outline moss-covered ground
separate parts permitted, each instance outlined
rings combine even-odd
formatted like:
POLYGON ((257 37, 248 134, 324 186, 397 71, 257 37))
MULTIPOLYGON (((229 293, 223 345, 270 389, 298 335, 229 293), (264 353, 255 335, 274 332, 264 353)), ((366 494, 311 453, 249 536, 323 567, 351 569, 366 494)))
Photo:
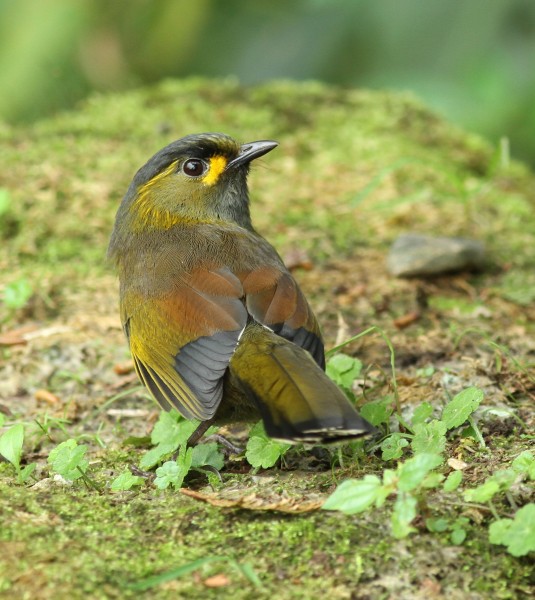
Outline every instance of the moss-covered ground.
MULTIPOLYGON (((24 462, 38 462, 35 477, 19 486, 9 463, 0 463, 0 597, 13 598, 410 598, 520 598, 529 596, 530 558, 516 558, 488 540, 489 511, 432 495, 414 525, 418 531, 402 541, 392 538, 385 508, 349 517, 317 510, 293 516, 273 511, 214 507, 171 490, 159 491, 149 484, 136 491, 112 492, 107 484, 145 452, 130 441, 148 436, 159 411, 136 385, 117 313, 117 283, 104 258, 116 208, 135 170, 158 148, 190 132, 223 131, 243 141, 277 139, 281 147, 257 163, 250 176, 253 221, 292 266, 322 324, 329 347, 374 324, 384 329, 394 345, 400 398, 405 410, 425 400, 438 407, 460 389, 474 384, 485 392, 484 409, 500 407, 515 416, 478 414, 486 448, 457 436, 448 443, 447 455, 467 462, 465 481, 475 485, 529 447, 533 417, 535 342, 535 177, 501 149, 449 125, 408 96, 282 82, 246 89, 233 81, 166 81, 155 87, 114 96, 93 97, 76 110, 25 128, 0 125, 2 168, 0 174, 0 265, 4 302, 0 304, 0 409, 8 425, 22 421, 27 429, 24 462), (488 262, 483 272, 454 274, 433 279, 396 280, 386 272, 385 257, 393 238, 405 231, 472 237, 486 243, 488 262), (90 472, 99 489, 54 481, 45 462, 51 448, 69 436, 89 445, 90 472), (469 517, 466 542, 454 546, 448 536, 427 533, 422 519, 434 511, 469 517), (145 591, 133 588, 132 584, 207 557, 223 558, 145 591), (259 589, 235 565, 250 565, 263 585, 259 589)), ((220 492, 230 489, 263 497, 315 499, 326 497, 341 480, 392 467, 373 455, 354 464, 301 452, 279 467, 254 473, 243 459, 231 459, 223 470, 220 492)), ((345 349, 364 361, 368 378, 359 386, 360 402, 379 398, 391 389, 388 349, 380 336, 369 335, 345 349)), ((185 482, 192 489, 204 489, 207 481, 199 476, 185 482)), ((495 508, 506 517, 512 510, 505 500, 495 508)))

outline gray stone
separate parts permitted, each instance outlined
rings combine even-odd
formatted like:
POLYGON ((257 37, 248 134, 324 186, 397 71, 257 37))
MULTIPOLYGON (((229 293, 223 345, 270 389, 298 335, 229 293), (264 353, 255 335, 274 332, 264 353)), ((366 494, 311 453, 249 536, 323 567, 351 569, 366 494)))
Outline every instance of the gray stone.
POLYGON ((482 268, 485 258, 485 252, 484 245, 480 242, 464 238, 434 237, 418 234, 402 234, 395 241, 391 247, 387 261, 388 271, 397 277, 425 276, 434 276, 445 273, 463 270, 476 270, 482 268))

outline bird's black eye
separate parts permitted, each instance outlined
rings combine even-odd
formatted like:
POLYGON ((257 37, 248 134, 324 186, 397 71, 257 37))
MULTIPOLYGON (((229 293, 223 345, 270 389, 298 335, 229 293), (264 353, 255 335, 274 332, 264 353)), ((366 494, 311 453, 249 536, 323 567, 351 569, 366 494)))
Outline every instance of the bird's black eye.
POLYGON ((203 175, 206 171, 208 167, 206 163, 199 159, 187 159, 183 164, 182 169, 184 173, 188 176, 193 177, 197 177, 203 175))

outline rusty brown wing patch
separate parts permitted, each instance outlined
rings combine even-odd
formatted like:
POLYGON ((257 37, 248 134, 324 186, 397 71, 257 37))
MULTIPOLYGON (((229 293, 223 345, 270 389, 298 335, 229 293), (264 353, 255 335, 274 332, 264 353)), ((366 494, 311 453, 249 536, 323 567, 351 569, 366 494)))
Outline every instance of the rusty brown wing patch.
POLYGON ((210 270, 198 269, 177 281, 172 291, 160 297, 149 297, 133 293, 124 294, 122 310, 125 321, 125 326, 137 372, 141 380, 164 409, 174 406, 187 418, 206 420, 214 415, 221 400, 223 391, 223 377, 247 321, 247 312, 242 302, 243 289, 239 280, 227 269, 210 270))
POLYGON ((307 350, 321 367, 325 367, 324 348, 318 323, 300 288, 294 279, 289 273, 272 266, 267 266, 250 272, 243 277, 243 286, 246 297, 246 304, 248 312, 253 316, 255 320, 267 326, 279 335, 307 350))

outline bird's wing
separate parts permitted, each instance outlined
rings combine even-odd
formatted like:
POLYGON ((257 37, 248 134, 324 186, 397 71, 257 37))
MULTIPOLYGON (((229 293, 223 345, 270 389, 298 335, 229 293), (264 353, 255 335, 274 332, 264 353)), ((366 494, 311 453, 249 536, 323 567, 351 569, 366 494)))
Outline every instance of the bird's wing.
POLYGON ((195 270, 177 282, 173 290, 159 297, 147 297, 132 291, 124 293, 122 305, 123 320, 137 372, 140 378, 163 408, 168 409, 174 406, 187 418, 206 420, 214 415, 221 400, 223 391, 223 377, 247 322, 247 311, 243 304, 243 288, 240 280, 227 269, 209 270, 204 268, 195 270))
POLYGON ((282 337, 296 344, 309 352, 322 369, 325 365, 324 347, 318 323, 300 288, 290 273, 272 265, 252 270, 242 278, 243 287, 245 292, 247 309, 256 321, 265 325, 282 337))

